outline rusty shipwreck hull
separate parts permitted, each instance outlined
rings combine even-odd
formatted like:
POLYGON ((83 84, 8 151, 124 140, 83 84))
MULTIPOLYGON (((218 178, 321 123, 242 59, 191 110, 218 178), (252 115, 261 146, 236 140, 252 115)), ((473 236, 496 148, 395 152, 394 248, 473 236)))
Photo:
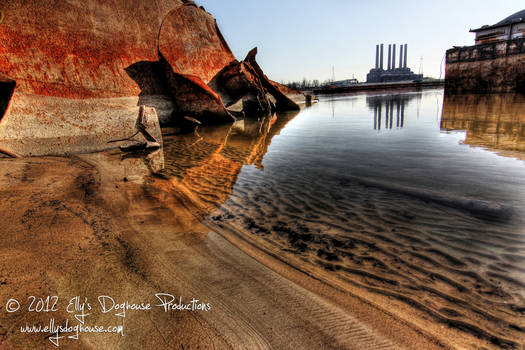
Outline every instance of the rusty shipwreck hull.
MULTIPOLYGON (((169 122, 188 115, 207 123, 227 122, 235 119, 221 98, 222 87, 210 84, 216 75, 236 60, 212 16, 192 1, 170 0, 147 1, 143 0, 95 0, 73 1, 45 0, 4 0, 0 5, 3 19, 0 26, 0 148, 21 155, 61 154, 93 151, 118 146, 108 141, 127 138, 135 133, 140 106, 146 106, 148 125, 160 137, 159 122, 169 122)), ((268 99, 269 92, 264 86, 258 94, 268 99)), ((250 98, 247 91, 236 96, 239 100, 250 98)), ((289 108, 296 108, 297 104, 287 102, 289 108)))
MULTIPOLYGON (((138 83, 125 70, 136 62, 158 60, 157 45, 159 29, 164 17, 176 7, 182 6, 182 1, 106 1, 100 0, 78 1, 36 1, 4 0, 0 6, 4 19, 0 25, 0 72, 17 83, 7 108, 0 111, 0 147, 21 155, 60 154, 90 151, 113 147, 108 141, 124 138, 133 135, 140 108, 142 91, 138 83)), ((152 99, 169 105, 158 112, 169 112, 170 101, 161 94, 152 99)), ((158 126, 153 114, 151 123, 158 126)))

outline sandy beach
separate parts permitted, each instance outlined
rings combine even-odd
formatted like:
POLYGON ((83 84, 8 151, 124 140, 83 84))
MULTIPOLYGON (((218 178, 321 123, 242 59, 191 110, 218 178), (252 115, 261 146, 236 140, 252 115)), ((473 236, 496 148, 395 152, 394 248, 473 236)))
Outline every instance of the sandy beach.
POLYGON ((338 1, 318 2, 175 0, 81 1, 5 0, 0 8, 0 350, 25 349, 295 349, 440 349, 525 350, 525 12, 517 0, 502 5, 487 1, 429 4, 338 1))
POLYGON ((126 158, 117 151, 67 158, 53 157, 1 160, 2 233, 2 275, 0 297, 3 302, 13 297, 23 302, 21 311, 12 313, 1 311, 1 349, 52 348, 48 335, 19 333, 19 327, 26 324, 47 323, 51 313, 24 312, 27 297, 59 296, 58 311, 51 314, 58 322, 72 316, 65 311, 70 298, 81 295, 95 302, 100 295, 111 296, 115 301, 135 303, 145 301, 157 304, 156 293, 168 293, 188 300, 195 298, 212 305, 208 312, 165 311, 161 308, 148 312, 128 311, 124 319, 110 313, 90 312, 89 321, 95 324, 123 324, 125 336, 113 334, 81 334, 78 339, 60 339, 60 348, 83 349, 119 348, 124 349, 152 348, 165 349, 278 349, 295 348, 358 349, 441 348, 447 346, 427 332, 414 327, 352 294, 344 293, 299 270, 292 268, 230 236, 224 237, 201 224, 191 195, 187 189, 151 175, 142 158, 126 158), (230 240, 249 252, 250 256, 230 243, 230 240))
MULTIPOLYGON (((363 172, 371 157, 370 175, 346 174, 345 163, 334 161, 343 157, 321 147, 331 158, 329 167, 322 167, 324 156, 308 136, 311 122, 324 134, 317 122, 319 113, 330 106, 322 104, 301 113, 285 113, 182 133, 175 128, 163 128, 163 149, 151 152, 123 152, 115 150, 73 156, 0 159, 1 238, 0 327, 1 349, 55 348, 116 349, 154 348, 175 349, 519 349, 523 341, 523 267, 519 215, 509 216, 521 210, 518 191, 514 202, 506 189, 521 189, 520 181, 484 194, 474 182, 475 197, 451 182, 451 189, 439 189, 423 175, 410 176, 410 185, 392 175, 396 168, 409 169, 417 154, 409 154, 405 164, 385 163, 385 178, 374 178, 376 145, 355 138, 364 153, 372 146, 372 156, 362 158, 358 150, 352 153, 363 172), (104 332, 59 330, 55 332, 29 333, 26 327, 51 324, 104 327, 104 332), (286 144, 287 140, 307 142, 295 148, 286 144)), ((453 170, 446 169, 442 176, 459 176, 464 163, 446 158, 453 170)), ((490 172, 487 179, 479 175, 478 182, 491 183, 490 172)), ((426 143, 428 134, 417 135, 426 143)), ((326 121, 321 128, 332 127, 326 121)))

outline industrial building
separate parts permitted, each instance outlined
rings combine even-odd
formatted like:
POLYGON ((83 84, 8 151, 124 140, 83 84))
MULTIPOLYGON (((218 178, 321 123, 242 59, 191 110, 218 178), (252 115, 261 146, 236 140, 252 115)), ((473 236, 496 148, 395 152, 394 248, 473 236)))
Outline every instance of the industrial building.
POLYGON ((367 75, 367 83, 394 82, 399 81, 420 80, 423 78, 422 74, 414 74, 407 66, 407 44, 399 45, 399 64, 396 68, 396 44, 388 44, 388 57, 386 70, 385 71, 383 62, 384 56, 384 44, 376 45, 376 46, 376 51, 375 68, 372 68, 367 75))
POLYGON ((521 10, 493 25, 486 25, 470 31, 476 34, 475 39, 475 45, 471 46, 454 47, 446 51, 445 93, 484 92, 509 92, 514 91, 525 92, 525 10, 521 10))
POLYGON ((512 15, 493 25, 485 25, 477 29, 469 30, 476 34, 475 41, 476 45, 509 40, 525 37, 525 9, 512 15))

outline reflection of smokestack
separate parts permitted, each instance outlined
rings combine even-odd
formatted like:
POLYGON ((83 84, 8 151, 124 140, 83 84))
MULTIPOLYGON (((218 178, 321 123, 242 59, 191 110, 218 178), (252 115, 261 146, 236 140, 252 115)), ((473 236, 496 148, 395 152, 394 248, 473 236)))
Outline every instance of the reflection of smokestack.
POLYGON ((380 106, 376 105, 374 107, 374 130, 378 129, 377 128, 377 115, 378 107, 380 106))
POLYGON ((399 64, 399 68, 403 68, 403 46, 401 43, 400 48, 399 64))
POLYGON ((387 70, 390 70, 391 65, 392 61, 392 45, 390 44, 388 44, 388 66, 387 70))
POLYGON ((396 44, 393 44, 392 55, 392 69, 395 69, 396 53, 396 44))
POLYGON ((379 106, 378 115, 378 122, 377 127, 378 125, 378 130, 382 129, 381 128, 382 111, 382 105, 380 102, 379 106))
POLYGON ((405 104, 404 102, 401 106, 401 122, 400 126, 403 127, 404 125, 404 116, 405 104))
POLYGON ((388 127, 388 124, 390 108, 390 102, 388 101, 386 102, 385 117, 385 129, 389 128, 388 127))
MULTIPOLYGON (((393 115, 393 111, 394 105, 393 100, 390 104, 390 113, 389 113, 390 115, 389 128, 392 129, 393 115)), ((388 125, 385 127, 388 128, 388 125)))
MULTIPOLYGON (((397 106, 396 121, 396 127, 399 127, 400 125, 400 103, 401 102, 397 101, 397 105, 396 108, 397 106)), ((401 48, 403 47, 402 45, 401 48)), ((402 58, 402 55, 401 56, 402 58)), ((401 68, 401 65, 400 66, 401 68)))
POLYGON ((375 65, 375 69, 378 69, 379 63, 379 45, 376 45, 376 56, 375 65))
POLYGON ((407 68, 407 44, 405 44, 404 47, 404 68, 407 68))
POLYGON ((381 44, 380 49, 380 67, 382 71, 383 69, 383 44, 381 44))

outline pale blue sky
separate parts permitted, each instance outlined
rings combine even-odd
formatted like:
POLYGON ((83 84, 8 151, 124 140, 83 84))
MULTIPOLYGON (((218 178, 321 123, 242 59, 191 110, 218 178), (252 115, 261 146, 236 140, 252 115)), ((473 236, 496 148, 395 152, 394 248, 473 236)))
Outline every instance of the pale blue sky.
POLYGON ((360 81, 365 80, 366 74, 375 63, 375 44, 380 43, 408 43, 408 65, 417 73, 420 66, 420 57, 423 56, 423 73, 427 76, 439 77, 441 61, 446 50, 454 45, 473 45, 475 35, 468 31, 486 24, 493 24, 510 15, 525 8, 525 2, 517 0, 453 0, 431 1, 402 0, 396 1, 374 0, 196 0, 197 4, 205 7, 217 20, 222 32, 237 58, 242 60, 251 48, 259 46, 258 61, 270 78, 277 81, 300 80, 305 77, 322 81, 331 77, 332 66, 335 67, 336 80, 351 78, 353 73, 360 81))

